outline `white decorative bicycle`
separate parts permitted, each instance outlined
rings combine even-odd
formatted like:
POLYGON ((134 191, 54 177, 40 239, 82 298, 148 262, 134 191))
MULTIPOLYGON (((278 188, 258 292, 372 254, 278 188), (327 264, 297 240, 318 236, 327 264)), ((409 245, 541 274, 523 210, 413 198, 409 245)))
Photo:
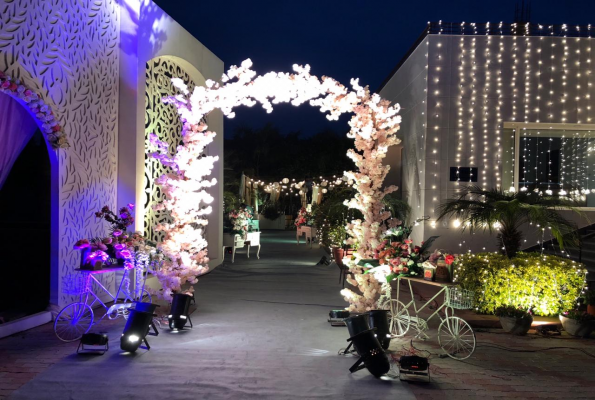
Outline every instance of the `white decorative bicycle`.
POLYGON ((463 319, 454 315, 454 309, 470 309, 473 305, 474 292, 460 288, 457 284, 435 282, 404 276, 399 276, 397 282, 397 297, 393 300, 391 286, 387 284, 385 288, 387 292, 380 301, 379 308, 389 310, 389 320, 392 337, 403 337, 412 326, 417 332, 416 337, 425 340, 430 338, 427 334, 428 329, 428 321, 436 315, 441 321, 438 330, 438 341, 445 354, 454 359, 461 360, 469 358, 475 350, 476 346, 475 334, 471 326, 463 319), (412 282, 416 282, 440 287, 439 291, 419 308, 415 301, 412 282), (421 318, 419 313, 442 295, 444 300, 427 319, 421 318), (411 298, 406 305, 400 299, 400 289, 402 280, 407 282, 411 298), (444 317, 439 313, 444 309, 444 317))
POLYGON ((57 314, 54 324, 54 332, 59 339, 66 342, 78 341, 83 334, 88 332, 94 324, 98 323, 104 318, 114 319, 121 316, 127 318, 129 310, 134 301, 151 302, 151 296, 144 287, 147 273, 145 268, 125 269, 122 267, 97 270, 74 269, 80 274, 71 275, 71 279, 66 282, 66 286, 63 291, 68 294, 79 296, 79 300, 67 305, 57 314), (118 271, 122 272, 122 278, 118 290, 114 296, 94 275, 118 271), (104 315, 96 321, 93 308, 98 302, 106 311, 104 315), (115 303, 109 308, 95 291, 94 286, 96 286, 98 291, 103 293, 115 303), (134 289, 130 290, 130 277, 131 271, 137 274, 135 281, 134 289))

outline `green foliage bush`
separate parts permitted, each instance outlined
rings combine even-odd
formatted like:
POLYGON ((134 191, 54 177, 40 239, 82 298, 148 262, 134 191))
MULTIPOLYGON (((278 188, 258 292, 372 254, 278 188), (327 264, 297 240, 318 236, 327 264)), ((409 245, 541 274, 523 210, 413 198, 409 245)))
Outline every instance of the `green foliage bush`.
POLYGON ((475 301, 478 312, 493 314, 499 306, 512 306, 527 309, 531 308, 534 314, 546 316, 559 314, 560 312, 574 308, 576 301, 585 285, 586 272, 585 265, 555 256, 520 252, 512 260, 501 254, 489 253, 468 254, 459 257, 455 265, 454 280, 460 283, 464 289, 475 291, 475 301))
POLYGON ((282 215, 281 214, 277 206, 277 204, 271 203, 267 203, 264 207, 261 212, 264 217, 269 220, 273 221, 280 217, 282 215))
POLYGON ((224 212, 226 215, 231 211, 239 208, 241 201, 239 197, 239 196, 232 192, 228 191, 224 191, 223 196, 224 208, 224 212))

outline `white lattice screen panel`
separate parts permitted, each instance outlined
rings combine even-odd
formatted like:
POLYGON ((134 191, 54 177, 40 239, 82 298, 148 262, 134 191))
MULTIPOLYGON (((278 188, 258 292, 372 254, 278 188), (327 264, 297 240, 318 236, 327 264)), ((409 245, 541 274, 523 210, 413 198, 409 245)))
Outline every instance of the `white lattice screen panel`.
MULTIPOLYGON (((186 71, 173 61, 165 58, 156 58, 146 64, 145 120, 145 146, 148 146, 148 137, 150 133, 155 133, 161 139, 170 144, 170 149, 174 149, 180 142, 182 125, 176 107, 170 104, 165 104, 160 100, 165 96, 178 93, 171 82, 171 78, 175 77, 183 79, 191 91, 195 88, 195 84, 186 71)), ((145 210, 144 227, 145 234, 151 240, 160 242, 163 238, 163 232, 153 232, 154 227, 160 223, 169 222, 168 215, 162 211, 153 211, 152 206, 160 202, 163 198, 160 188, 155 184, 154 180, 168 171, 157 161, 145 155, 145 194, 143 206, 145 210)))

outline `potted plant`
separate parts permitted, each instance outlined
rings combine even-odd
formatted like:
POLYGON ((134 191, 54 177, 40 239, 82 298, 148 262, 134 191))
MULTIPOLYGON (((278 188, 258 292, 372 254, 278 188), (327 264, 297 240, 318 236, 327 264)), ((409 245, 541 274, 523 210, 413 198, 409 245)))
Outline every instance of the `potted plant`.
POLYGON ((510 305, 506 305, 497 308, 495 313, 499 318, 502 327, 505 331, 514 335, 525 335, 531 327, 533 320, 530 310, 521 307, 517 307, 510 305))
POLYGON ((595 290, 590 289, 586 292, 584 298, 585 296, 585 301, 587 305, 587 313, 590 315, 595 316, 595 290))
POLYGON ((560 320, 565 331, 567 331, 570 335, 584 338, 588 338, 593 330, 595 329, 595 317, 585 312, 577 310, 571 310, 565 312, 559 316, 560 320))

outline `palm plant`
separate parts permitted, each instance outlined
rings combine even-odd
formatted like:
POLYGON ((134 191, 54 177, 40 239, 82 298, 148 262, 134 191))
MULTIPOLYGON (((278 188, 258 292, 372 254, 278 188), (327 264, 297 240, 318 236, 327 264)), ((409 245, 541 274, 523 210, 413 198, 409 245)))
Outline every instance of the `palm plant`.
POLYGON ((457 198, 448 199, 438 207, 439 220, 448 217, 456 217, 461 223, 463 230, 468 228, 472 231, 480 229, 491 233, 494 229, 498 229, 497 241, 502 253, 510 257, 514 257, 521 247, 523 236, 521 228, 526 223, 535 224, 543 229, 551 228, 551 233, 562 249, 565 244, 575 244, 578 238, 576 225, 562 216, 559 211, 563 209, 569 209, 579 213, 573 200, 550 196, 543 196, 536 193, 523 191, 517 192, 505 192, 500 189, 487 190, 477 186, 466 186, 461 188, 460 192, 457 198))

